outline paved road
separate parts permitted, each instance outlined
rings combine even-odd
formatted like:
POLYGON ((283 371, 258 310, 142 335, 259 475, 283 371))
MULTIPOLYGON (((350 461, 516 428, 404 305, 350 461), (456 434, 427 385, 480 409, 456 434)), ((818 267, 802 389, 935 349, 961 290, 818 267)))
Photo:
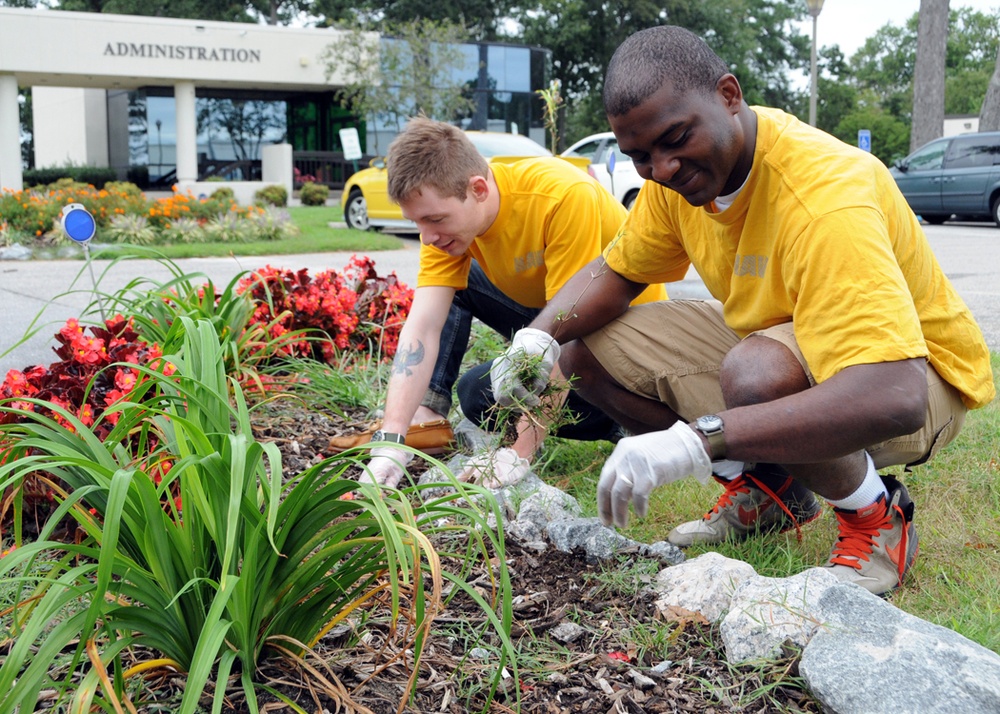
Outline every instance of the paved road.
MULTIPOLYGON (((32 364, 49 364, 55 359, 52 336, 68 317, 79 317, 93 298, 90 275, 83 261, 0 261, 0 378, 10 369, 23 369, 32 364), (40 328, 34 336, 15 347, 33 321, 40 328)), ((991 224, 950 224, 943 226, 927 226, 925 230, 942 266, 976 316, 993 351, 1000 351, 1000 230, 991 224)), ((185 272, 199 272, 224 285, 241 271, 271 265, 293 269, 307 268, 313 273, 327 269, 342 269, 354 253, 330 253, 252 258, 208 258, 177 261, 185 272)), ((108 261, 94 261, 93 266, 102 292, 114 292, 139 276, 158 281, 169 279, 171 275, 166 267, 154 260, 121 261, 111 268, 108 261)), ((401 280, 411 285, 416 282, 418 242, 407 238, 402 249, 371 253, 380 275, 395 271, 401 280)), ((671 297, 707 297, 707 292, 692 270, 686 281, 670 286, 671 297)))

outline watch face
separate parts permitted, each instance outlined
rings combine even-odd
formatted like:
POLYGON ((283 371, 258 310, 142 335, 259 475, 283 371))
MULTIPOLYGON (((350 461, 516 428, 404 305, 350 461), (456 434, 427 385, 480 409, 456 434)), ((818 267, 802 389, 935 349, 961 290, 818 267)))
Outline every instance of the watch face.
POLYGON ((705 415, 697 419, 697 425, 699 429, 711 431, 716 430, 722 427, 723 423, 722 419, 716 415, 705 415))

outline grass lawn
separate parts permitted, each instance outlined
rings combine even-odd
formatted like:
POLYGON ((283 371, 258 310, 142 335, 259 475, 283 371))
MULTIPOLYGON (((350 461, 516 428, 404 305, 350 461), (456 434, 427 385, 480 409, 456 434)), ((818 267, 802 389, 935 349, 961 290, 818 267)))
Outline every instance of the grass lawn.
MULTIPOLYGON (((243 243, 183 243, 154 246, 157 252, 170 259, 191 258, 195 257, 285 255, 345 251, 376 251, 398 249, 404 244, 397 236, 375 232, 364 232, 347 228, 331 228, 330 223, 343 221, 340 206, 327 205, 323 206, 300 206, 287 208, 293 222, 300 230, 299 235, 293 238, 277 241, 259 241, 243 243)), ((121 245, 108 250, 95 246, 92 252, 94 258, 111 258, 129 253, 129 246, 121 245)), ((148 250, 144 249, 139 253, 143 257, 148 257, 148 250)))
MULTIPOLYGON (((1000 654, 1000 398, 985 407, 969 413, 960 436, 930 461, 907 474, 899 466, 881 471, 901 477, 916 505, 915 520, 921 549, 903 587, 891 595, 892 604, 916 616, 949 628, 1000 654)), ((794 532, 753 538, 742 543, 687 548, 689 559, 710 550, 750 563, 762 576, 786 577, 826 562, 838 531, 832 511, 827 505, 819 519, 803 527, 801 542, 794 532)), ((596 516, 596 487, 603 462, 611 452, 611 445, 548 439, 537 467, 546 481, 569 492, 579 500, 587 515, 596 516)), ((663 541, 674 525, 701 517, 714 503, 722 489, 714 483, 704 487, 690 478, 653 491, 647 519, 632 519, 625 535, 643 542, 663 541)), ((992 354, 994 381, 1000 380, 1000 355, 992 354)))

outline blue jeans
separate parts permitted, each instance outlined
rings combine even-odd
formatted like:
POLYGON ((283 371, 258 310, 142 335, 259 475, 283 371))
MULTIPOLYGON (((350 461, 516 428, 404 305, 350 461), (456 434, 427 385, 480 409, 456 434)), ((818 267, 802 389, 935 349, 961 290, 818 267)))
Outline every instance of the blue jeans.
MULTIPOLYGON (((477 263, 473 260, 466 289, 457 291, 441 334, 438 356, 427 393, 422 404, 441 414, 448 414, 452 402, 451 393, 457 382, 457 391, 463 414, 471 421, 488 430, 494 430, 502 426, 496 423, 496 408, 489 376, 490 362, 473 367, 459 380, 460 367, 469 342, 472 320, 476 318, 510 340, 516 331, 528 325, 540 313, 539 309, 526 307, 514 301, 493 285, 477 263)), ((575 392, 571 392, 566 404, 577 416, 576 423, 562 426, 555 432, 559 437, 584 440, 606 439, 616 441, 621 435, 619 426, 608 416, 579 397, 575 392)))

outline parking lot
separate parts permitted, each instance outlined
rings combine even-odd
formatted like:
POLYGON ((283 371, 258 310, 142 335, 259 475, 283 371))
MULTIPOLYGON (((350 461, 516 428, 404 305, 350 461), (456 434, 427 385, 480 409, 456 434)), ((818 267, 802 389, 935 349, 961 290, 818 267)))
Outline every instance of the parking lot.
MULTIPOLYGON (((83 261, 2 261, 0 265, 0 354, 0 377, 10 369, 22 369, 35 364, 48 364, 55 360, 52 336, 68 317, 78 317, 93 299, 90 275, 83 261), (37 325, 45 325, 33 338, 12 349, 37 317, 37 325)), ((941 226, 925 226, 925 231, 942 267, 976 317, 992 350, 1000 352, 1000 229, 991 223, 949 223, 941 226)), ((352 253, 324 253, 306 255, 252 258, 186 259, 177 262, 185 272, 200 272, 223 285, 243 270, 272 265, 294 269, 307 268, 313 273, 327 269, 343 269, 352 253)), ((418 242, 407 238, 402 249, 371 254, 381 275, 394 271, 404 283, 415 285, 417 268, 418 242)), ((105 293, 117 290, 138 276, 159 280, 170 278, 170 272, 160 263, 136 260, 119 263, 99 281, 105 293)), ((674 298, 707 298, 707 292, 692 270, 685 281, 667 287, 674 298)), ((109 265, 106 261, 94 261, 95 275, 101 276, 109 265)))

